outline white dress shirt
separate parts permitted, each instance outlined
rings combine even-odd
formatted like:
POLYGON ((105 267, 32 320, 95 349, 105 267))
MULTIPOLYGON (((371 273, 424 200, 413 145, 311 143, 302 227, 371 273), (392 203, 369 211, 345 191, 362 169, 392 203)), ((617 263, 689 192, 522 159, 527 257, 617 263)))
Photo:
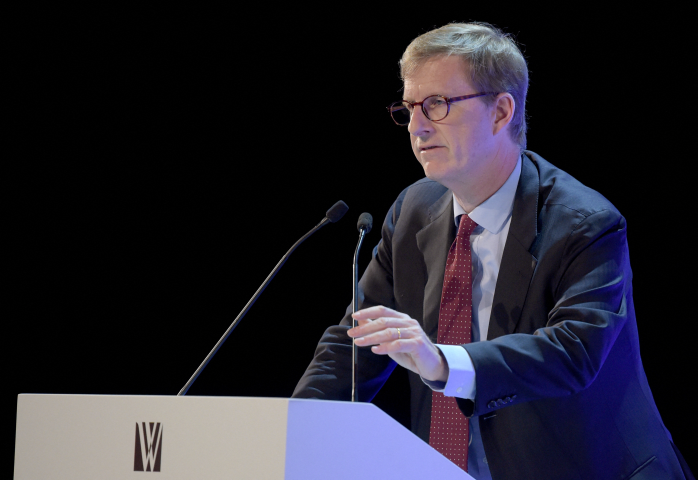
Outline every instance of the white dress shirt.
MULTIPOLYGON (((511 221, 514 198, 521 172, 522 160, 519 156, 516 166, 503 186, 483 203, 479 205, 469 213, 470 218, 478 224, 470 237, 472 253, 472 299, 473 303, 472 322, 472 341, 486 341, 494 294, 504 248, 511 221)), ((471 360, 465 349, 458 345, 436 345, 442 352, 449 367, 449 375, 446 382, 424 382, 434 390, 442 392, 447 396, 451 396, 474 400, 476 394, 475 371, 471 360)), ((477 421, 470 421, 470 439, 469 450, 468 473, 478 480, 489 480, 491 477, 485 456, 477 421)), ((454 221, 458 227, 460 215, 468 213, 458 204, 454 194, 454 221)))

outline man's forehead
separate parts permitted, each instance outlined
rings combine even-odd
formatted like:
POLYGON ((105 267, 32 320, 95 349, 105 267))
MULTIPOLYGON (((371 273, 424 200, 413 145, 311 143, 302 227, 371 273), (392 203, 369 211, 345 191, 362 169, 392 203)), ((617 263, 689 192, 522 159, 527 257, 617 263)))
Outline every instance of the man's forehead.
POLYGON ((411 101, 421 101, 425 96, 437 94, 446 95, 462 95, 471 93, 472 87, 467 74, 467 63, 459 57, 455 56, 445 57, 441 56, 428 59, 415 68, 409 76, 405 77, 403 99, 411 101))

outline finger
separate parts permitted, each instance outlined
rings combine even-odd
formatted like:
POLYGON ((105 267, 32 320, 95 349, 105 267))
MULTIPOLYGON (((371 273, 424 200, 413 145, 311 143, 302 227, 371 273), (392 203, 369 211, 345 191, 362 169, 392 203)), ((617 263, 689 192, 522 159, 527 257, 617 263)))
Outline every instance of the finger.
POLYGON ((356 320, 357 325, 356 327, 350 328, 347 332, 348 336, 353 337, 360 337, 369 333, 376 331, 375 325, 374 328, 368 327, 375 320, 368 319, 356 320))
POLYGON ((417 342, 413 339, 402 339, 398 341, 386 342, 371 346, 371 351, 376 354, 383 355, 401 353, 412 354, 418 347, 417 342))
POLYGON ((350 328, 347 333, 350 337, 360 336, 360 335, 362 331, 356 328, 369 324, 373 321, 369 319, 365 319, 363 320, 358 320, 356 321, 357 327, 350 328))
POLYGON ((361 319, 373 319, 381 317, 391 317, 402 318, 407 317, 407 315, 381 305, 378 306, 370 307, 356 312, 352 314, 352 317, 358 320, 361 319))
POLYGON ((359 326, 353 328, 348 331, 348 335, 352 337, 360 337, 374 333, 379 332, 391 327, 395 328, 399 327, 404 329, 409 327, 409 321, 411 320, 408 316, 406 319, 389 317, 381 317, 374 320, 363 320, 359 321, 359 326))
POLYGON ((361 346, 376 345, 391 342, 395 342, 407 339, 412 338, 412 333, 409 329, 397 327, 395 328, 387 328, 378 332, 356 338, 356 343, 361 346))
POLYGON ((414 338, 380 344, 371 347, 372 353, 379 355, 388 355, 399 364, 427 379, 446 381, 448 377, 448 366, 440 350, 434 345, 426 339, 422 337, 414 337, 414 338))

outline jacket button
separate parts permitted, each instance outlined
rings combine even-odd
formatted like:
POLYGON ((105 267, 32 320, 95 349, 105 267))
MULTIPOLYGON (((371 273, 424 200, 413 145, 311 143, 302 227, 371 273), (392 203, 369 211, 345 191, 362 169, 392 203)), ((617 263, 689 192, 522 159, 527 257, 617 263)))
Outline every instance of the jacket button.
POLYGON ((504 399, 505 403, 508 403, 512 401, 512 398, 511 397, 507 397, 504 399))
POLYGON ((505 404, 505 403, 502 399, 498 399, 496 402, 497 407, 498 406, 501 406, 505 404))
POLYGON ((496 407, 496 402, 493 400, 489 402, 487 406, 491 409, 496 407))

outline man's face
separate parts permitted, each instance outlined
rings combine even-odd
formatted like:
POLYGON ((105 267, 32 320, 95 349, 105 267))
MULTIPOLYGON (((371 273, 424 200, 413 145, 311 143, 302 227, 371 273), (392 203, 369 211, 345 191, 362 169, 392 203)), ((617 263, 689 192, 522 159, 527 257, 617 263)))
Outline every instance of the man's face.
MULTIPOLYGON (((415 108, 408 126, 413 151, 423 168, 427 177, 455 190, 478 188, 478 184, 488 181, 495 173, 490 171, 497 164, 489 161, 497 156, 497 142, 495 136, 495 108, 488 106, 478 98, 451 103, 449 115, 441 121, 433 122, 425 117, 420 107, 415 108)), ((405 82, 403 99, 413 102, 423 101, 427 96, 438 94, 446 97, 452 97, 478 93, 465 76, 466 65, 459 57, 434 57, 417 69, 405 82)))

